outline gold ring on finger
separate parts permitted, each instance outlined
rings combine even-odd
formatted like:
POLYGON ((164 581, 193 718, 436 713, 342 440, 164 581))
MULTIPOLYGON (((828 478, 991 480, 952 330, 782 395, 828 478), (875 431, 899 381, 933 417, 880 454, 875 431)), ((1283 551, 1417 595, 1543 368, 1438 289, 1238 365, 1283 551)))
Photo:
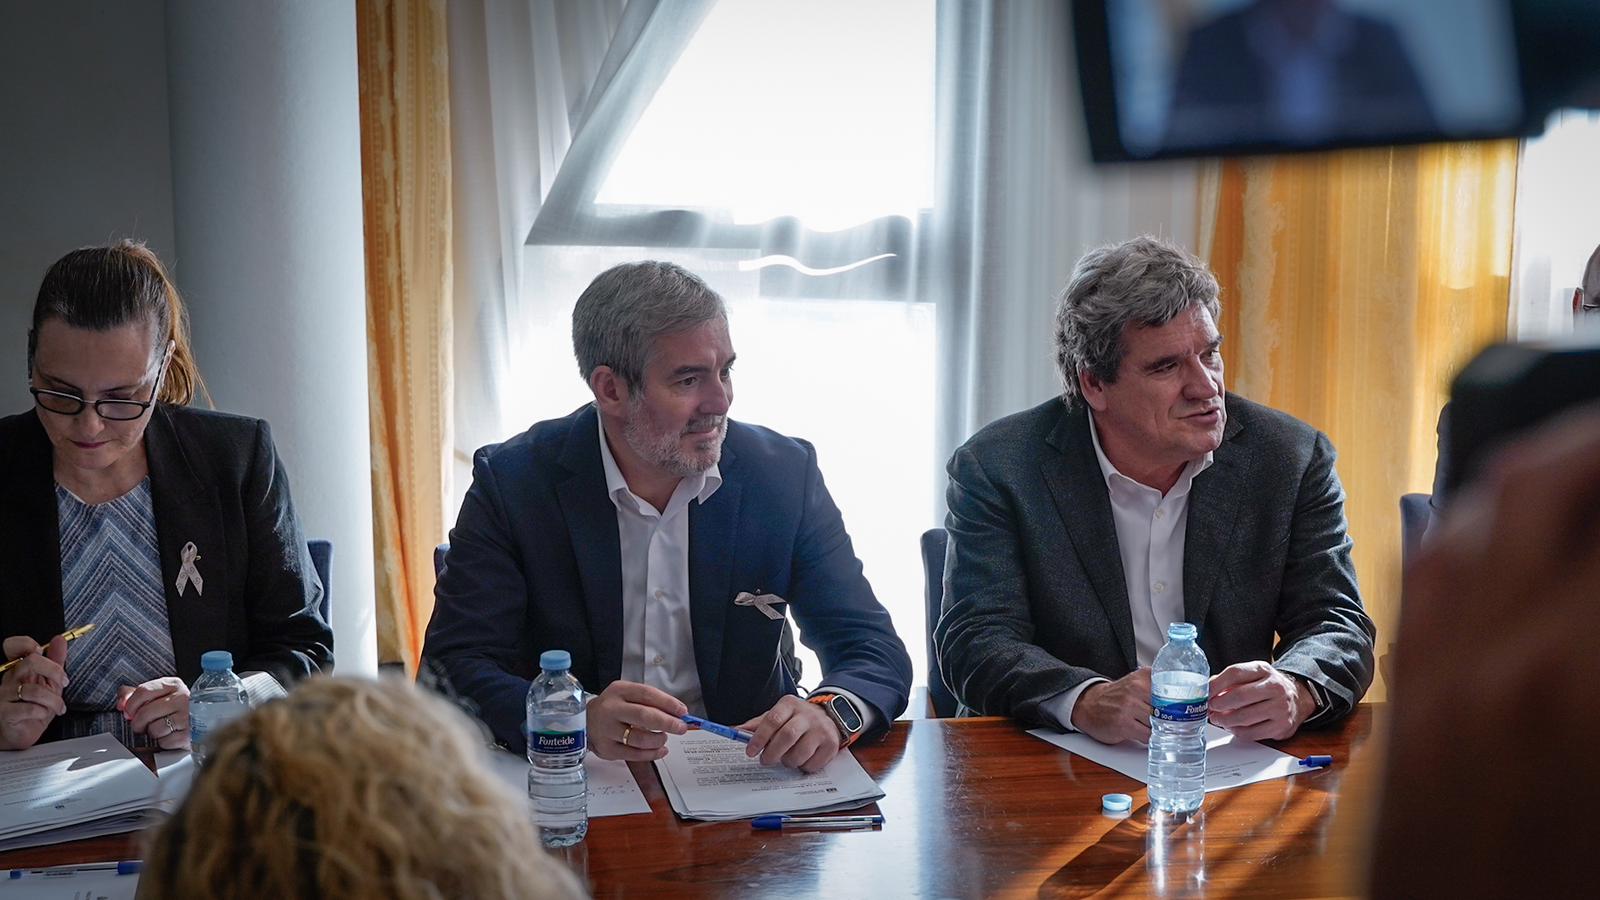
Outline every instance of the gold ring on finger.
POLYGON ((622 736, 621 743, 625 746, 629 746, 629 739, 632 727, 631 725, 626 725, 622 736))
POLYGON ((164 716, 163 720, 169 730, 167 734, 170 735, 176 732, 177 728, 173 722, 170 714, 164 716))

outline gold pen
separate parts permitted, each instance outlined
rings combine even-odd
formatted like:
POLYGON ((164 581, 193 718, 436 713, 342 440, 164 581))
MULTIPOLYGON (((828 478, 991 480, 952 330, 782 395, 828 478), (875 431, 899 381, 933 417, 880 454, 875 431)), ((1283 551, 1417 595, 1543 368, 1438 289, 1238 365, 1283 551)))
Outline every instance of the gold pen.
MULTIPOLYGON (((68 630, 60 635, 65 641, 70 642, 87 634, 97 626, 91 623, 68 630)), ((26 657, 20 657, 0 665, 0 673, 7 671, 20 663, 26 657)))

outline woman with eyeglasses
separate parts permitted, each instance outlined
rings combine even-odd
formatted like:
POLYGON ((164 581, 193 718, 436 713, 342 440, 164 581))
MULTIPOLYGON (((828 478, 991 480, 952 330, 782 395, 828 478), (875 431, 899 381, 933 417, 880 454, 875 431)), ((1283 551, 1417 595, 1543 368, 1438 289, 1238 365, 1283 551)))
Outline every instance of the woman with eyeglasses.
POLYGON ((267 425, 264 421, 190 408, 201 381, 190 347, 184 306, 158 258, 142 244, 127 242, 75 250, 52 265, 40 286, 28 339, 28 377, 35 408, 0 420, 0 624, 5 659, 16 663, 0 677, 0 750, 25 748, 41 741, 110 732, 129 746, 188 747, 190 684, 199 676, 202 652, 227 649, 252 698, 276 694, 299 678, 332 668, 332 635, 319 610, 322 594, 267 425), (68 644, 62 633, 91 623, 96 628, 68 644))

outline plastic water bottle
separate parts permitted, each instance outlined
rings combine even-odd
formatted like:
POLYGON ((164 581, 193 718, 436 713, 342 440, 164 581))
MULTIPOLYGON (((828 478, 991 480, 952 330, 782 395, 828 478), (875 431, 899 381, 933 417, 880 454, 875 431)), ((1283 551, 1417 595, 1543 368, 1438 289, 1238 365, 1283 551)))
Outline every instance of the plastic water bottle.
POLYGON ((526 702, 527 743, 529 764, 528 791, 534 805, 541 841, 546 847, 566 847, 582 841, 587 833, 587 784, 583 763, 586 747, 586 719, 583 688, 570 673, 571 655, 562 649, 543 652, 540 658, 541 674, 531 683, 526 702))
POLYGON ((242 682, 232 670, 233 659, 230 651, 214 650, 201 655, 202 675, 193 684, 190 695, 190 712, 191 748, 196 765, 204 765, 208 747, 208 737, 228 722, 248 711, 247 695, 242 682))
POLYGON ((1148 768, 1149 796, 1153 809, 1168 812, 1190 812, 1200 809, 1204 798, 1206 742, 1210 674, 1208 661, 1196 642, 1197 628, 1190 623, 1171 623, 1168 630, 1168 641, 1155 658, 1152 669, 1151 736, 1148 748, 1148 768))

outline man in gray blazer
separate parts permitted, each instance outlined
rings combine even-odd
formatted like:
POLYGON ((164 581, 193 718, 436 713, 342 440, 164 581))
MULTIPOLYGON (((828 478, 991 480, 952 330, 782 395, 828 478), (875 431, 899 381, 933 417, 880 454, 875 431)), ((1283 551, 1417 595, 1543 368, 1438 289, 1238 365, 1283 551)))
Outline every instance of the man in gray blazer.
POLYGON ((1063 396, 988 425, 955 452, 948 466, 949 537, 943 611, 935 632, 941 673, 966 710, 1083 732, 1105 743, 1149 739, 1150 665, 1173 621, 1193 622, 1213 671, 1210 721, 1246 739, 1279 739, 1348 714, 1372 682, 1374 628, 1359 599, 1333 448, 1325 436, 1303 422, 1224 391, 1217 281, 1200 261, 1176 246, 1146 236, 1091 252, 1080 260, 1057 306, 1056 341, 1063 396))

